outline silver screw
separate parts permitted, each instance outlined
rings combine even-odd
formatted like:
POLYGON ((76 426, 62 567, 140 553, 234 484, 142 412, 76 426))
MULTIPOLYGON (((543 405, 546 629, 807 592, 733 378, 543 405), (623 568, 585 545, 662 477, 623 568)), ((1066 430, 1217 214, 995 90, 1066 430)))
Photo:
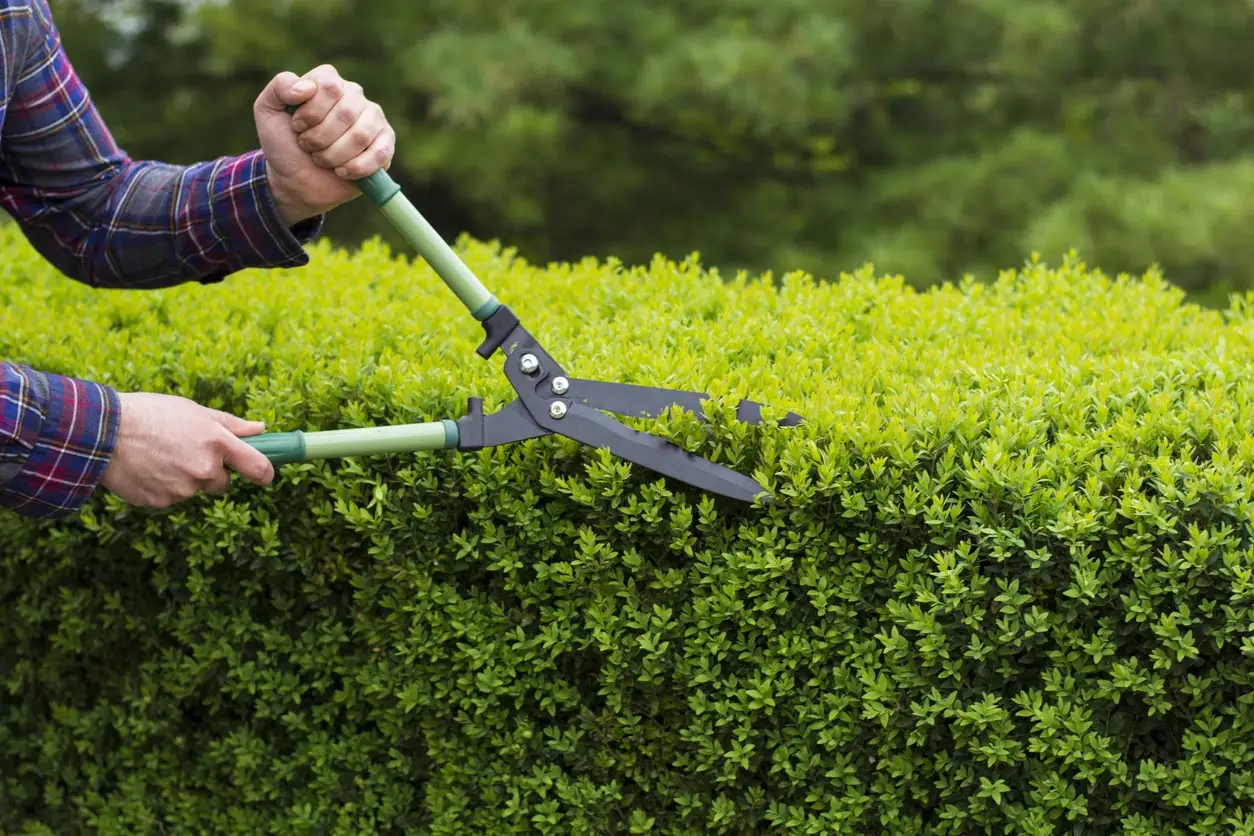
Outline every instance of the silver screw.
POLYGON ((539 365, 538 360, 535 355, 529 353, 522 356, 520 362, 520 366, 524 373, 528 374, 532 374, 536 372, 539 365))
POLYGON ((562 418, 566 413, 567 409, 565 404, 560 401, 556 401, 551 404, 549 412, 552 418, 558 419, 562 418))
POLYGON ((552 391, 556 394, 560 395, 565 393, 569 387, 569 383, 567 379, 563 377, 556 377, 552 383, 552 391))

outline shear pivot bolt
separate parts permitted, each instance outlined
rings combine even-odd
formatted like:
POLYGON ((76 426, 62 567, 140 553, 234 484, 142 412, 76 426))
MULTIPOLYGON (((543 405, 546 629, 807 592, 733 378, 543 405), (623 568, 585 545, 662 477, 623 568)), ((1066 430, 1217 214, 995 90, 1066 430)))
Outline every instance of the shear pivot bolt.
POLYGON ((569 387, 569 383, 567 379, 563 377, 556 377, 552 383, 552 391, 556 394, 560 395, 565 393, 569 387))
POLYGON ((549 412, 552 417, 556 419, 563 418, 567 410, 565 403, 559 401, 555 401, 550 406, 549 412))
POLYGON ((529 353, 522 356, 520 362, 520 366, 524 373, 528 374, 532 374, 536 372, 539 365, 538 360, 535 355, 529 353))

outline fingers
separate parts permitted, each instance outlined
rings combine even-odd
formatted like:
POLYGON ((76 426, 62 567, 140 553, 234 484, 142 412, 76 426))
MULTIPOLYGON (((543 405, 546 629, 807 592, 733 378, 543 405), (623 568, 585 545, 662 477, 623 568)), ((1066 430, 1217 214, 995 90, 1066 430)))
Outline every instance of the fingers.
POLYGON ((226 493, 230 485, 230 475, 226 468, 219 465, 213 468, 212 472, 207 478, 203 478, 200 482, 200 490, 209 495, 216 496, 220 496, 226 493))
POLYGON ((320 65, 304 77, 316 83, 317 91, 292 114, 292 127, 297 133, 297 144, 320 166, 334 170, 339 177, 358 179, 390 166, 395 146, 395 134, 380 106, 366 97, 360 84, 343 79, 332 65, 320 65))
POLYGON ((173 489, 174 498, 179 501, 185 501, 200 491, 214 496, 223 494, 229 486, 229 474, 222 465, 222 455, 210 446, 207 450, 203 448, 196 453, 194 460, 188 463, 187 474, 191 478, 173 489))
POLYGON ((298 136, 297 143, 301 148, 312 155, 316 161, 329 168, 340 163, 329 163, 328 151, 338 144, 342 155, 344 148, 357 145, 354 155, 369 144, 383 124, 381 113, 366 115, 368 103, 362 95, 350 95, 343 97, 333 105, 324 119, 319 123, 307 129, 298 136))
POLYGON ((292 127, 299 135, 328 121, 334 111, 343 103, 345 107, 339 108, 341 112, 334 115, 333 120, 338 121, 342 130, 355 122, 365 99, 360 84, 344 80, 331 64, 323 64, 303 75, 304 80, 311 82, 316 86, 315 92, 307 98, 293 114, 292 127), (353 111, 354 104, 358 110, 353 111))
POLYGON ((265 425, 263 421, 247 420, 233 414, 210 408, 205 408, 211 417, 224 428, 237 436, 247 436, 254 435, 264 432, 265 425))
MULTIPOLYGON (((260 486, 268 485, 274 478, 273 465, 265 455, 252 446, 242 441, 242 437, 259 434, 264 431, 264 422, 250 421, 220 410, 206 408, 207 413, 225 430, 217 439, 217 447, 222 467, 238 472, 254 484, 260 486)), ((229 482, 229 475, 222 469, 223 477, 229 482)))
POLYGON ((395 136, 390 130, 383 130, 378 134, 370 145, 363 152, 336 169, 336 175, 351 179, 361 179, 369 176, 379 169, 386 170, 390 167, 395 148, 395 136))
POLYGON ((234 436, 228 436, 224 438, 225 448, 222 461, 224 466, 239 473, 255 485, 265 487, 274 479, 274 466, 265 455, 255 448, 234 436))
POLYGON ((385 167, 390 164, 394 140, 380 107, 374 104, 368 104, 352 127, 345 131, 324 149, 312 155, 315 162, 326 167, 335 169, 336 174, 341 177, 361 178, 367 176, 377 169, 385 167))
POLYGON ((201 454, 198 462, 189 467, 188 474, 191 478, 174 497, 175 502, 185 500, 199 492, 214 496, 224 495, 230 487, 230 471, 235 470, 257 486, 265 486, 272 481, 274 474, 272 463, 261 453, 224 428, 220 435, 211 442, 201 454))

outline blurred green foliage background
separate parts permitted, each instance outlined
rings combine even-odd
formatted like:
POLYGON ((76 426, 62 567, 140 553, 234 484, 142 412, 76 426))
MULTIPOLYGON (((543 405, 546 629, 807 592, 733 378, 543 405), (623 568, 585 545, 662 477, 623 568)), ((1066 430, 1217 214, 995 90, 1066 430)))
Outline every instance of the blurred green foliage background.
MULTIPOLYGON (((1254 8, 1249 3, 1166 0, 641 0, 621 4, 590 0, 51 0, 68 52, 119 140, 133 157, 189 162, 255 147, 251 102, 274 73, 332 63, 384 106, 400 136, 392 174, 441 233, 501 240, 534 261, 613 255, 630 262, 693 252, 723 269, 804 270, 828 277, 870 262, 921 287, 970 272, 987 279, 1037 253, 1054 262, 1069 248, 1108 272, 1161 266, 1169 279, 1205 302, 1254 284, 1254 51, 1254 8)), ((331 217, 327 233, 347 245, 387 229, 362 200, 331 217)))

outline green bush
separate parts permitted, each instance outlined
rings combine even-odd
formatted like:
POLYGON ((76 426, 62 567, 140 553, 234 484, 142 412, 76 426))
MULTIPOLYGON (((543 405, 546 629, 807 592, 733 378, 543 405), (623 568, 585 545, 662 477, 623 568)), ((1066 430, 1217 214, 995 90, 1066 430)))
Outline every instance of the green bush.
MULTIPOLYGON (((14 834, 367 833, 1254 834, 1254 557, 1250 546, 1254 325, 1243 297, 1226 314, 1189 306, 1160 277, 1106 277, 1074 260, 922 293, 868 270, 824 284, 801 278, 716 280, 693 259, 631 271, 592 261, 536 268, 477 242, 464 249, 469 264, 578 375, 754 396, 807 417, 802 428, 737 427, 718 412, 713 435, 682 415, 648 424, 695 451, 756 474, 779 498, 770 510, 715 500, 556 437, 471 454, 437 453, 287 465, 269 489, 247 485, 159 513, 127 509, 102 492, 73 520, 0 520, 0 828, 14 834)), ((55 276, 11 230, 5 231, 0 332, 5 358, 130 388, 172 392, 267 421, 270 429, 315 429, 455 417, 476 393, 493 409, 512 396, 497 366, 473 354, 482 332, 430 271, 371 244, 355 255, 318 246, 309 269, 240 275, 221 285, 143 293, 95 292, 55 276)))

